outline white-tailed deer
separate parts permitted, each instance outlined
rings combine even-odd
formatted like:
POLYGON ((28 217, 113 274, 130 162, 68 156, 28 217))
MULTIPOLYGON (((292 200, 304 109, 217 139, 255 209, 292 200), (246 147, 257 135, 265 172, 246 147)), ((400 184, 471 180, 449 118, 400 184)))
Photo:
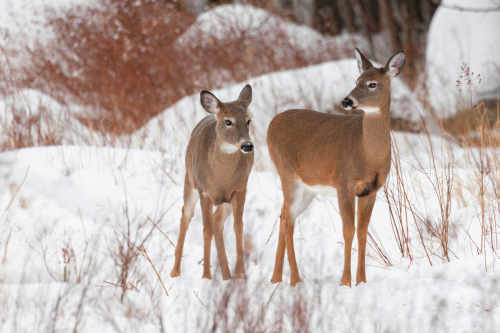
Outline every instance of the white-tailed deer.
POLYGON ((249 136, 249 126, 251 121, 247 113, 247 109, 252 99, 252 90, 250 85, 246 85, 240 93, 238 100, 228 103, 221 103, 210 91, 202 91, 200 95, 201 104, 206 111, 211 114, 201 120, 193 130, 186 152, 186 173, 184 187, 184 203, 177 246, 175 252, 175 264, 170 274, 173 278, 181 275, 181 263, 185 236, 198 199, 201 205, 203 222, 204 254, 204 266, 202 278, 211 279, 210 260, 211 241, 214 235, 223 279, 226 280, 231 278, 223 240, 224 223, 233 210, 236 239, 237 258, 235 272, 235 278, 246 278, 244 265, 242 240, 243 232, 243 213, 245 201, 247 181, 254 162, 253 145, 249 136), (218 206, 214 214, 212 206, 218 206))
POLYGON ((291 272, 290 283, 293 287, 301 281, 295 257, 293 238, 295 220, 307 207, 318 193, 326 195, 338 196, 339 209, 343 224, 343 235, 345 242, 344 268, 340 285, 351 286, 351 249, 355 231, 355 197, 358 197, 357 223, 358 251, 358 264, 355 284, 366 282, 365 267, 365 252, 368 227, 377 192, 385 183, 391 164, 390 113, 391 92, 390 79, 400 75, 405 65, 406 53, 402 50, 392 56, 385 67, 377 68, 356 48, 355 52, 360 76, 356 82, 356 86, 342 102, 343 109, 363 109, 365 114, 347 115, 336 115, 307 110, 289 110, 277 115, 271 122, 268 129, 267 140, 270 155, 281 179, 284 202, 281 213, 279 239, 272 282, 281 282, 286 247, 291 272))

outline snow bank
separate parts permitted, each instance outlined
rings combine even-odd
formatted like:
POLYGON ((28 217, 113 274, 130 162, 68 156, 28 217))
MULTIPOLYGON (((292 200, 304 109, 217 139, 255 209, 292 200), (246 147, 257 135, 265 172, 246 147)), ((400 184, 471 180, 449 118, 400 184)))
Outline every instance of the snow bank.
POLYGON ((327 37, 307 26, 301 25, 286 21, 282 18, 272 14, 266 10, 248 5, 234 4, 236 5, 225 5, 219 6, 198 16, 196 23, 191 26, 178 40, 179 45, 183 47, 188 47, 193 40, 200 40, 208 44, 212 38, 223 40, 229 36, 240 36, 243 34, 248 37, 253 37, 266 36, 266 40, 274 40, 283 37, 290 42, 293 47, 304 53, 314 53, 327 47, 336 48, 339 52, 345 48, 346 44, 354 46, 368 46, 363 38, 357 34, 343 34, 339 36, 331 37, 327 37))
MULTIPOLYGON (((468 94, 464 92, 461 93, 457 87, 457 80, 461 80, 461 67, 463 60, 467 63, 474 75, 481 74, 481 84, 473 83, 475 101, 482 99, 497 98, 500 87, 500 12, 476 12, 455 10, 440 6, 435 13, 430 26, 426 54, 429 91, 429 102, 437 110, 438 114, 445 117, 453 114, 465 104, 469 103, 468 94)), ((486 0, 469 1, 465 0, 446 0, 445 5, 454 5, 466 8, 490 8, 494 6, 493 2, 486 0)))
MULTIPOLYGON (((343 265, 342 225, 337 202, 319 196, 297 221, 295 233, 295 250, 303 282, 296 289, 289 286, 289 266, 285 264, 283 282, 278 288, 270 282, 278 239, 277 223, 283 198, 277 179, 267 172, 251 172, 244 215, 244 224, 247 280, 222 282, 219 270, 215 245, 212 245, 213 281, 201 280, 203 251, 201 209, 197 206, 186 237, 181 277, 173 279, 168 276, 174 261, 174 249, 161 233, 152 226, 146 216, 150 216, 176 245, 182 204, 182 181, 172 171, 170 158, 166 153, 123 149, 67 146, 24 149, 0 154, 0 260, 0 325, 0 330, 32 331, 34 327, 53 327, 61 331, 69 331, 77 324, 81 332, 107 331, 140 332, 158 331, 164 326, 181 331, 211 327, 212 320, 225 326, 219 310, 226 311, 230 322, 239 315, 234 309, 243 309, 260 331, 271 330, 277 323, 285 333, 297 331, 297 318, 305 318, 304 327, 317 332, 346 331, 449 332, 477 330, 480 324, 485 332, 493 332, 500 324, 500 276, 492 254, 478 256, 468 240, 460 237, 453 241, 453 248, 460 260, 453 258, 451 263, 429 267, 425 257, 416 259, 417 265, 400 256, 392 232, 387 204, 379 197, 373 211, 372 225, 394 265, 389 267, 382 264, 371 247, 367 248, 367 284, 350 288, 339 286, 343 265), (120 271, 118 250, 129 243, 121 233, 126 234, 129 220, 131 241, 146 248, 169 293, 167 298, 148 260, 139 255, 131 264, 128 279, 139 291, 128 290, 122 302, 120 289, 107 283, 119 283, 120 271)), ((464 221, 473 238, 480 234, 480 221, 473 207, 454 208, 451 219, 464 221)), ((234 232, 229 217, 224 235, 228 260, 232 270, 236 257, 234 232)), ((438 207, 431 188, 422 187, 422 208, 430 212, 438 207)), ((411 177, 426 178, 407 166, 411 177)), ((353 272, 357 257, 353 251, 353 272)), ((471 174, 468 170, 460 170, 466 176, 471 174)), ((409 134, 410 142, 418 138, 409 134)), ((235 331, 246 324, 240 323, 235 331)), ((356 238, 352 247, 357 248, 356 238)))
POLYGON ((14 41, 18 38, 28 38, 39 41, 47 40, 52 37, 52 33, 47 27, 48 22, 45 15, 47 10, 49 10, 56 14, 65 12, 72 7, 80 5, 95 6, 97 2, 96 0, 2 0, 0 3, 0 31, 2 38, 7 30, 8 31, 9 39, 0 38, 0 44, 9 46, 10 40, 14 41))

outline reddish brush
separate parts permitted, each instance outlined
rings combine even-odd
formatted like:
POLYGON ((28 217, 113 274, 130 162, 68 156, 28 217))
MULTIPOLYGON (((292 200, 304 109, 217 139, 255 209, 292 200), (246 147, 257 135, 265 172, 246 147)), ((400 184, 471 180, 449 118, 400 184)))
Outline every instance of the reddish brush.
MULTIPOLYGON (((24 45, 30 60, 23 70, 20 86, 40 89, 60 101, 73 103, 87 107, 87 112, 76 116, 87 126, 91 125, 93 130, 117 134, 131 134, 157 114, 183 97, 203 89, 221 87, 227 83, 244 81, 251 77, 275 71, 297 68, 330 60, 340 59, 351 43, 333 43, 318 39, 318 45, 305 49, 298 43, 294 41, 283 20, 265 20, 266 29, 251 29, 235 25, 222 17, 217 21, 225 35, 221 37, 210 31, 205 31, 198 25, 194 25, 196 15, 179 10, 173 2, 157 1, 142 2, 140 6, 135 6, 134 1, 102 0, 98 7, 75 6, 60 17, 49 11, 47 15, 56 37, 47 44, 37 43, 34 49, 24 45), (190 34, 183 34, 190 26, 190 34)), ((230 21, 238 21, 237 16, 230 21)))

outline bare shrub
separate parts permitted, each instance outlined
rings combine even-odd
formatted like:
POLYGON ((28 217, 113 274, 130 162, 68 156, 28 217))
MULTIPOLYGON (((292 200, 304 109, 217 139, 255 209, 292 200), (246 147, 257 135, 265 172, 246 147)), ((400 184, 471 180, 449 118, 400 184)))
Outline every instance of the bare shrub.
POLYGON ((61 17, 48 13, 49 18, 56 37, 46 46, 39 44, 31 54, 35 73, 35 77, 30 84, 43 89, 46 84, 57 88, 58 94, 56 98, 63 101, 71 101, 90 107, 91 113, 79 116, 84 123, 90 120, 96 130, 102 130, 119 133, 135 130, 149 118, 174 101, 191 92, 189 79, 185 77, 180 64, 182 59, 174 49, 173 42, 196 19, 193 14, 178 11, 172 3, 152 1, 136 6, 134 1, 103 0, 99 6, 94 8, 77 6, 72 8, 61 17))
POLYGON ((402 167, 403 160, 400 154, 394 136, 392 142, 393 151, 391 180, 384 188, 385 197, 389 207, 394 236, 402 257, 408 257, 412 262, 418 256, 425 255, 430 265, 436 264, 434 258, 447 262, 459 256, 452 250, 451 241, 461 235, 469 240, 476 253, 485 255, 485 264, 487 253, 492 253, 494 258, 500 258, 498 254, 498 218, 500 211, 498 190, 500 173, 500 152, 498 148, 498 137, 499 121, 490 117, 484 103, 474 106, 472 93, 480 82, 480 75, 474 75, 465 62, 461 67, 462 75, 456 85, 469 96, 469 105, 468 116, 460 114, 453 121, 454 126, 459 126, 462 135, 450 131, 449 123, 437 119, 440 132, 439 136, 431 135, 427 120, 422 118, 422 134, 418 137, 425 149, 424 160, 413 151, 414 162, 410 171, 402 167), (463 197, 471 193, 476 217, 480 224, 467 226, 464 222, 459 229, 459 223, 451 218, 453 204, 458 203, 465 206, 469 203, 463 197), (430 194, 437 205, 438 210, 427 208, 428 198, 418 199, 430 194), (457 166, 469 170, 465 178, 456 175, 457 166), (472 227, 480 231, 479 235, 468 231, 472 227))
POLYGON ((176 2, 162 1, 148 1, 136 6, 134 1, 102 0, 96 7, 75 6, 61 16, 47 10, 47 16, 55 37, 48 42, 36 42, 34 47, 18 42, 29 59, 24 67, 16 70, 17 86, 21 88, 30 87, 44 91, 63 104, 74 104, 85 106, 86 111, 76 114, 78 119, 95 130, 119 135, 132 133, 154 116, 183 97, 203 89, 221 87, 229 83, 244 81, 251 77, 275 71, 297 68, 330 60, 339 59, 352 52, 355 38, 326 39, 322 37, 304 47, 298 38, 290 32, 288 23, 266 12, 247 18, 249 24, 238 24, 241 20, 238 13, 229 13, 216 19, 218 27, 217 31, 208 31, 199 24, 195 24, 195 15, 177 9, 176 2))

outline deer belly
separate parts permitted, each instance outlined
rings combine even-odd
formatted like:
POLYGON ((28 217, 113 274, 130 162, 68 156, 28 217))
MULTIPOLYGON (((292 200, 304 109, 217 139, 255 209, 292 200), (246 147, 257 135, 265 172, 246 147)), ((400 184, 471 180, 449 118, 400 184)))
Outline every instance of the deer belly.
POLYGON ((310 186, 306 184, 304 184, 308 190, 322 195, 322 196, 329 197, 337 197, 337 190, 333 187, 331 186, 317 185, 310 186))

